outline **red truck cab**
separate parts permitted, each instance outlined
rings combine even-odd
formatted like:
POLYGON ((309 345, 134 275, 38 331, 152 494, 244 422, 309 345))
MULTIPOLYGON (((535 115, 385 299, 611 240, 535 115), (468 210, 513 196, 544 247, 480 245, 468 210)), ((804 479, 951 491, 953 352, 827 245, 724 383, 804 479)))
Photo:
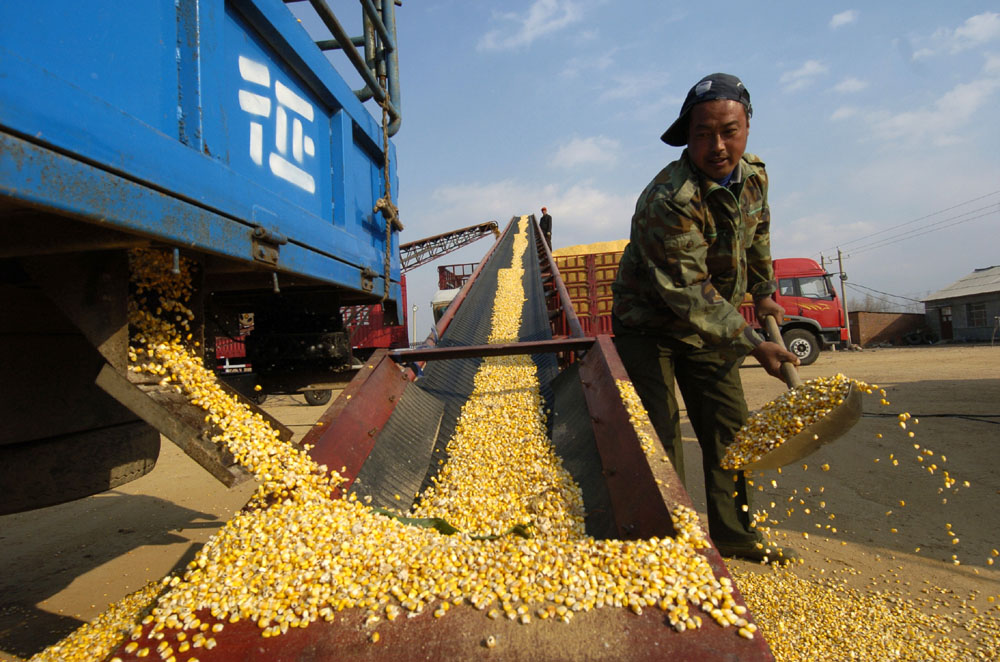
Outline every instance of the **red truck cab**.
MULTIPOLYGON (((843 307, 831 282, 829 273, 813 260, 806 258, 783 258, 772 260, 778 287, 773 297, 785 310, 785 316, 779 323, 784 341, 789 350, 796 354, 804 366, 815 362, 821 350, 839 342, 848 340, 846 318, 843 307)), ((741 311, 748 322, 756 328, 760 327, 751 302, 747 301, 741 307, 741 311)))

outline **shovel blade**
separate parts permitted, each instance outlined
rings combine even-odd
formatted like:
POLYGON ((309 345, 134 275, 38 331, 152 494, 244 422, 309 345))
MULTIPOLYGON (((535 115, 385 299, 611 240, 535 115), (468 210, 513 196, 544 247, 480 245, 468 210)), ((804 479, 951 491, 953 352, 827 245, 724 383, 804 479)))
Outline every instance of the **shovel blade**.
POLYGON ((740 470, 760 470, 775 469, 800 460, 810 455, 824 445, 836 440, 856 424, 862 414, 862 392, 852 384, 842 403, 834 408, 822 418, 808 426, 791 438, 759 459, 743 466, 740 470))

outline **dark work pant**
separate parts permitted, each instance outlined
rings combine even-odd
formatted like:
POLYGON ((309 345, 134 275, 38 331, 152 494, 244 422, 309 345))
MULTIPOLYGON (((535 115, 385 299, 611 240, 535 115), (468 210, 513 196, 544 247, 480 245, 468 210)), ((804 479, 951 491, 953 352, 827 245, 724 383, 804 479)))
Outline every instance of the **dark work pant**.
POLYGON ((700 349, 670 338, 620 334, 615 337, 616 348, 669 458, 682 481, 686 484, 678 401, 674 389, 676 379, 702 452, 710 535, 716 543, 739 543, 757 540, 760 536, 750 525, 749 498, 746 480, 742 472, 721 469, 720 462, 735 433, 747 419, 747 409, 739 373, 743 359, 721 354, 714 350, 700 349))

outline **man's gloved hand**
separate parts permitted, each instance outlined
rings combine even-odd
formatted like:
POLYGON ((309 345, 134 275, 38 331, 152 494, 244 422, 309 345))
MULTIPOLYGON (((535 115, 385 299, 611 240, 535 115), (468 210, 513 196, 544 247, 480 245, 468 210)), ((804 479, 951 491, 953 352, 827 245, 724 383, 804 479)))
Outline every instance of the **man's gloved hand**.
POLYGON ((800 365, 800 360, 796 355, 773 342, 765 341, 756 346, 751 353, 758 361, 769 375, 779 379, 783 379, 780 368, 782 362, 789 362, 797 366, 800 365))

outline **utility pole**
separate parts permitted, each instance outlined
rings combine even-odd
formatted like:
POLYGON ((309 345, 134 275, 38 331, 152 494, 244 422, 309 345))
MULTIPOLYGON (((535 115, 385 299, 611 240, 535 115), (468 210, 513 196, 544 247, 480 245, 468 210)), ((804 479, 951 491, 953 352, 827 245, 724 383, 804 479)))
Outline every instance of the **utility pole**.
POLYGON ((412 339, 411 346, 414 347, 416 346, 417 323, 417 315, 418 305, 414 304, 412 306, 412 316, 411 321, 412 335, 412 339))
POLYGON ((821 268, 826 272, 825 259, 822 253, 820 254, 821 260, 821 268))
POLYGON ((852 342, 851 336, 849 314, 846 294, 845 289, 845 284, 848 278, 843 268, 842 253, 838 246, 837 252, 838 266, 840 274, 842 304, 844 311, 845 319, 845 323, 847 331, 847 345, 846 349, 850 349, 852 342))

